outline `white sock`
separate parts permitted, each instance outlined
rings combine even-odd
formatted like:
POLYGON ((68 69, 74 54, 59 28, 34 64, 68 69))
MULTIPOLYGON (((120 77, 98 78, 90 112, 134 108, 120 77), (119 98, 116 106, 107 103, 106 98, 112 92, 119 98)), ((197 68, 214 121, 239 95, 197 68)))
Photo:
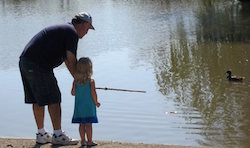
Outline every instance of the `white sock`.
POLYGON ((39 129, 38 128, 38 133, 42 134, 42 135, 46 133, 45 129, 43 128, 39 129))
POLYGON ((54 134, 57 136, 61 135, 62 134, 62 130, 60 129, 58 130, 54 130, 54 134))

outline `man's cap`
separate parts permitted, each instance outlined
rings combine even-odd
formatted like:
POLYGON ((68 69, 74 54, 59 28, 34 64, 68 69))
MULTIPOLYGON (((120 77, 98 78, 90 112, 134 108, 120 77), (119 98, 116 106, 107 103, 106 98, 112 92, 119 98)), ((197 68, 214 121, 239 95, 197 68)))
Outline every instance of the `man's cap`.
POLYGON ((96 30, 95 29, 92 24, 92 18, 90 14, 86 12, 81 12, 77 14, 76 13, 75 17, 84 21, 90 23, 91 27, 90 29, 96 30))

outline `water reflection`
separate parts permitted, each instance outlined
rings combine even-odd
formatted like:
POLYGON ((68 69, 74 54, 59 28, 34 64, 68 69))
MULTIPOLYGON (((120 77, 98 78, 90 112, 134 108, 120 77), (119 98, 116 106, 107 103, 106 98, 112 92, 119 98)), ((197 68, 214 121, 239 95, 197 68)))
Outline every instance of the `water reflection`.
POLYGON ((158 45, 153 47, 153 53, 156 77, 160 92, 167 97, 171 94, 175 94, 173 100, 184 106, 182 108, 187 124, 185 128, 195 129, 199 128, 200 132, 192 134, 199 134, 204 136, 204 140, 197 141, 202 145, 219 146, 229 146, 238 145, 246 146, 250 145, 250 131, 250 121, 248 117, 250 113, 250 109, 246 107, 250 104, 249 96, 250 92, 249 86, 250 82, 247 78, 244 83, 231 83, 226 81, 225 76, 226 69, 232 68, 234 72, 242 75, 248 77, 250 72, 248 59, 250 54, 249 37, 250 30, 249 26, 250 20, 246 21, 245 17, 249 15, 249 11, 244 10, 245 5, 234 1, 200 1, 196 3, 200 6, 195 11, 194 15, 195 19, 195 31, 192 35, 189 31, 194 29, 192 24, 189 28, 184 18, 191 16, 177 15, 179 19, 174 27, 170 27, 170 32, 175 32, 169 37, 169 41, 164 43, 158 43, 158 45), (197 118, 197 111, 200 113, 197 118), (194 35, 196 39, 192 38, 194 35))
POLYGON ((197 35, 197 40, 200 41, 220 41, 224 42, 241 41, 249 41, 250 37, 249 35, 250 31, 248 18, 250 13, 249 9, 249 3, 240 3, 237 1, 218 1, 212 0, 210 1, 201 1, 200 7, 197 11, 196 15, 197 19, 197 24, 198 24, 196 28, 198 34, 197 35))

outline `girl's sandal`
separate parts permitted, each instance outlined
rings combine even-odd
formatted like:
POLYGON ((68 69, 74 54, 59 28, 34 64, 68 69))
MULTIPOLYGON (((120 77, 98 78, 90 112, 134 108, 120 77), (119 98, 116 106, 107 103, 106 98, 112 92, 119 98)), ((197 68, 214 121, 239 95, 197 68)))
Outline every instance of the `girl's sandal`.
POLYGON ((87 144, 87 146, 96 146, 97 144, 92 141, 88 141, 87 144))
POLYGON ((87 144, 87 142, 85 141, 81 141, 81 146, 86 146, 87 144))

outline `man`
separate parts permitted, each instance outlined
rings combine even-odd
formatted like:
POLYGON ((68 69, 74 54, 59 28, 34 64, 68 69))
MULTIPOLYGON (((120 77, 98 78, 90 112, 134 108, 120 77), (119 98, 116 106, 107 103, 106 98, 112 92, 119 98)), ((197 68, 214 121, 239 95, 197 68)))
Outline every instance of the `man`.
POLYGON ((94 30, 94 27, 92 25, 92 18, 90 14, 86 12, 80 12, 79 14, 75 15, 72 19, 71 23, 67 23, 48 27, 44 29, 34 36, 25 47, 20 57, 19 66, 23 84, 24 88, 25 99, 25 103, 29 104, 33 104, 33 110, 34 116, 38 130, 36 137, 36 142, 42 144, 50 142, 53 144, 65 145, 72 144, 77 144, 78 142, 72 139, 63 132, 61 128, 61 94, 55 77, 53 71, 54 68, 61 65, 64 61, 73 78, 76 70, 76 63, 77 59, 76 57, 78 40, 88 33, 89 28, 94 30), (44 119, 45 105, 48 105, 48 110, 51 120, 53 126, 54 132, 52 137, 44 128, 44 119))

